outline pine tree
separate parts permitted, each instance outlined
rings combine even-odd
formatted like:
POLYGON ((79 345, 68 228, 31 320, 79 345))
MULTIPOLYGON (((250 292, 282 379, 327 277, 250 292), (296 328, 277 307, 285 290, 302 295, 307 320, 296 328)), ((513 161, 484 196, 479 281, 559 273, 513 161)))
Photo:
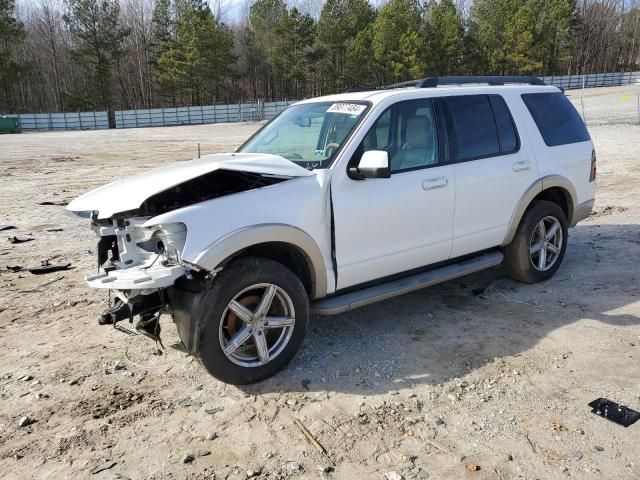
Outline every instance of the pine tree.
POLYGON ((476 0, 472 9, 472 16, 469 29, 474 35, 474 44, 486 63, 488 72, 495 74, 542 74, 556 71, 558 62, 566 59, 566 53, 570 47, 570 28, 575 10, 572 0, 476 0))
POLYGON ((366 0, 327 0, 321 12, 317 28, 318 33, 316 47, 320 53, 321 61, 321 69, 324 75, 323 90, 327 93, 336 92, 353 85, 353 81, 346 79, 347 75, 354 77, 355 71, 364 59, 356 60, 352 54, 351 58, 357 62, 353 64, 348 64, 347 54, 352 43, 358 34, 368 28, 375 19, 375 12, 366 0))
POLYGON ((79 108, 112 110, 112 76, 114 66, 124 54, 123 40, 129 35, 129 30, 123 27, 118 20, 120 9, 118 0, 67 0, 67 12, 63 18, 68 26, 74 42, 71 54, 76 63, 80 66, 84 73, 85 82, 71 95, 66 99, 69 106, 79 108))
POLYGON ((298 98, 302 94, 312 72, 314 56, 313 48, 315 32, 315 21, 308 15, 302 14, 294 7, 286 13, 276 28, 278 40, 275 46, 275 55, 278 60, 278 71, 283 72, 286 83, 283 88, 283 95, 298 98))
POLYGON ((162 49, 157 58, 157 80, 162 90, 173 98, 174 105, 178 98, 184 98, 192 105, 214 102, 217 98, 221 84, 228 72, 229 65, 233 63, 232 49, 233 45, 233 37, 228 28, 214 17, 206 3, 198 3, 180 13, 175 25, 175 38, 165 40, 162 49))
POLYGON ((426 26, 429 57, 426 62, 435 75, 441 75, 460 74, 464 61, 464 31, 463 22, 452 0, 443 0, 439 3, 430 5, 430 15, 426 26))
POLYGON ((359 32, 354 39, 349 45, 346 56, 345 81, 346 85, 352 87, 359 87, 378 86, 384 84, 384 77, 371 51, 371 47, 374 35, 372 23, 359 32))
POLYGON ((25 34, 23 25, 14 18, 14 0, 0 0, 0 111, 14 111, 16 107, 16 103, 13 97, 13 87, 19 79, 21 74, 28 68, 28 64, 18 61, 14 56, 13 51, 15 44, 23 40, 25 34))
POLYGON ((151 40, 151 46, 153 53, 154 60, 162 50, 165 44, 171 40, 175 26, 171 14, 171 0, 156 0, 152 15, 151 40))
POLYGON ((287 15, 287 7, 283 0, 257 0, 251 7, 249 22, 252 34, 252 47, 255 55, 264 59, 262 71, 266 92, 268 98, 283 98, 283 83, 285 74, 282 70, 281 62, 278 55, 278 46, 282 40, 278 34, 278 27, 285 19, 287 15))
POLYGON ((374 57, 379 66, 385 83, 401 81, 420 77, 424 75, 425 70, 424 55, 425 40, 420 31, 421 17, 419 5, 417 0, 390 0, 381 10, 374 23, 373 30, 372 48, 374 57))

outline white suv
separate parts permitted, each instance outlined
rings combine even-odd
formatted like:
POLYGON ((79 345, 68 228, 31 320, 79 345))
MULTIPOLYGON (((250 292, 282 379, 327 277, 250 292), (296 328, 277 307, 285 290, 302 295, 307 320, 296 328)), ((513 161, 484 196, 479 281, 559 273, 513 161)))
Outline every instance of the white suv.
POLYGON ((302 344, 310 313, 335 314, 503 263, 513 279, 532 283, 547 279, 560 267, 567 245, 567 228, 590 215, 596 190, 594 148, 584 123, 562 92, 531 77, 435 77, 376 90, 358 91, 300 101, 267 124, 234 153, 210 155, 115 182, 80 196, 67 208, 89 218, 98 236, 98 272, 85 277, 90 287, 114 290, 116 298, 113 308, 101 315, 100 324, 114 324, 139 314, 138 331, 157 339, 160 313, 170 311, 186 349, 199 356, 210 374, 226 382, 238 384, 255 382, 275 374, 291 359, 302 344))

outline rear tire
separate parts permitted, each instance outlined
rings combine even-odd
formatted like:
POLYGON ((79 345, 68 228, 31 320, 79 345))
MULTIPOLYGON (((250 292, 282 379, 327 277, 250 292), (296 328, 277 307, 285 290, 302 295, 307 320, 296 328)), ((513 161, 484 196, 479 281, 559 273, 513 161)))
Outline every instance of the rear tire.
POLYGON ((563 260, 567 245, 568 231, 566 215, 560 206, 550 201, 541 200, 535 202, 528 208, 523 217, 512 241, 504 250, 506 267, 511 277, 517 280, 527 283, 535 283, 543 281, 549 278, 556 272, 563 260))
POLYGON ((200 318, 203 326, 199 339, 199 353, 205 367, 210 374, 224 382, 238 385, 258 382, 273 375, 283 368, 295 355, 303 343, 309 319, 309 304, 307 294, 299 278, 285 266, 273 260, 257 257, 241 257, 228 265, 215 279, 210 288, 206 291, 200 318))

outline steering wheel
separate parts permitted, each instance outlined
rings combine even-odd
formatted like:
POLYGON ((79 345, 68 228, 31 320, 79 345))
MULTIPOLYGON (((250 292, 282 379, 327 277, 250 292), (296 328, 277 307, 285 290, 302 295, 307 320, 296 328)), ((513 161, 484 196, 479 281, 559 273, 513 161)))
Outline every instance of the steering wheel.
POLYGON ((331 157, 340 146, 338 143, 330 143, 325 146, 325 153, 326 157, 331 157))

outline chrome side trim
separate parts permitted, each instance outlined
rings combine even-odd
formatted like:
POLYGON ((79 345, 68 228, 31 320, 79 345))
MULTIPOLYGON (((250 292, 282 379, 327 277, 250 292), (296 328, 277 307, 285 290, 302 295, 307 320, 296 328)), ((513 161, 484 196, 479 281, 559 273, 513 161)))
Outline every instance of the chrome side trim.
POLYGON ((332 297, 321 299, 311 304, 311 313, 322 315, 333 315, 341 313, 427 287, 501 264, 504 258, 502 253, 498 250, 467 260, 379 285, 332 297))
POLYGON ((311 298, 319 298, 327 295, 327 273, 328 269, 319 247, 310 235, 299 228, 285 224, 258 224, 233 231, 213 243, 192 262, 203 269, 211 271, 218 267, 235 254, 248 247, 262 243, 271 242, 280 242, 290 244, 297 248, 306 258, 310 267, 313 281, 311 298))

